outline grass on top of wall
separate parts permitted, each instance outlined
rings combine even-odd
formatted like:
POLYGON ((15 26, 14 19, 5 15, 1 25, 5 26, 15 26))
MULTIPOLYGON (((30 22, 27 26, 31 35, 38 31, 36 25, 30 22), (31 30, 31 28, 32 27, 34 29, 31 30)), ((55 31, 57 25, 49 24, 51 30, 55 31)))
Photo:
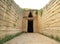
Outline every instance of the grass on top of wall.
POLYGON ((0 44, 3 44, 8 41, 22 34, 23 33, 18 33, 14 35, 8 35, 1 39, 0 40, 0 44))

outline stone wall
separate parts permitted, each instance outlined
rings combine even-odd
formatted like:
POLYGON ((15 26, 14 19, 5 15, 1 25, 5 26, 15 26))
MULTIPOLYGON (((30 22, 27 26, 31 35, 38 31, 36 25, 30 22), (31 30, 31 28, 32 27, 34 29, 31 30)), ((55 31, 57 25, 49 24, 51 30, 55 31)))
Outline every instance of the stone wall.
POLYGON ((42 22, 43 20, 42 25, 43 23, 43 28, 41 32, 42 33, 46 34, 44 35, 49 35, 49 36, 53 35, 55 38, 56 36, 60 37, 60 0, 52 0, 49 2, 50 3, 46 5, 43 9, 42 22))
POLYGON ((0 37, 4 36, 3 37, 6 35, 10 34, 14 34, 18 32, 22 32, 22 14, 23 10, 13 1, 15 0, 0 0, 0 37))
POLYGON ((42 33, 43 25, 43 23, 41 14, 41 10, 38 10, 38 32, 42 33))

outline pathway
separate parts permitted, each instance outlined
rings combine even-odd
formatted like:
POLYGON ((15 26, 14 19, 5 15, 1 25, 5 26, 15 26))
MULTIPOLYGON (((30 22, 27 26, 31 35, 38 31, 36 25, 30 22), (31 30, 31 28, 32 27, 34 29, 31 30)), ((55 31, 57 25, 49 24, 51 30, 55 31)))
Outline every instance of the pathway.
POLYGON ((38 33, 25 33, 11 40, 4 44, 60 44, 60 43, 56 41, 45 36, 38 33))

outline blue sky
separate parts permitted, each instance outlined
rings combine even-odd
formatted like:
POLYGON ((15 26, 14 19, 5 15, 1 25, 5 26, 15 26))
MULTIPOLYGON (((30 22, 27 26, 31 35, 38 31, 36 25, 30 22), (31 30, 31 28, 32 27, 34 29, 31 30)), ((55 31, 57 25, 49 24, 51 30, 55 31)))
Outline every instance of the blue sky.
POLYGON ((46 4, 49 4, 47 3, 51 0, 13 0, 22 8, 28 8, 35 9, 39 9, 43 8, 46 4))

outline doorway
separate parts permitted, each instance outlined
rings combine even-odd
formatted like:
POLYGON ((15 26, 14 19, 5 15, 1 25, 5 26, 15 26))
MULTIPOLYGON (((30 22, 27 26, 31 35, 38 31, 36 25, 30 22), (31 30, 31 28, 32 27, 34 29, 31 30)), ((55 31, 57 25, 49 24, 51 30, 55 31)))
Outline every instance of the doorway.
MULTIPOLYGON (((33 32, 33 19, 32 20, 28 20, 28 32, 33 32)), ((31 12, 30 12, 28 17, 31 18, 33 18, 32 14, 31 12)))
POLYGON ((33 20, 28 20, 28 32, 33 32, 33 20))

